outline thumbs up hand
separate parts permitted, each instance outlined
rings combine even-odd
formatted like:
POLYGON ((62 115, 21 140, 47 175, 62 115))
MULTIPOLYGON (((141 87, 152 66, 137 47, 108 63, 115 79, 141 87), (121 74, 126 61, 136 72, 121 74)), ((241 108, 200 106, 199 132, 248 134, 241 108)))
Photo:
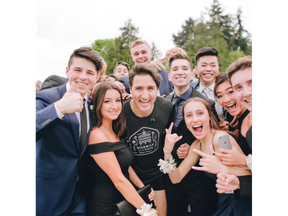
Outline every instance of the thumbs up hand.
POLYGON ((81 111, 83 108, 83 99, 80 93, 73 92, 75 88, 75 82, 72 82, 71 85, 70 89, 67 91, 59 101, 55 102, 55 104, 60 112, 64 115, 64 114, 68 114, 77 112, 81 112, 81 111))

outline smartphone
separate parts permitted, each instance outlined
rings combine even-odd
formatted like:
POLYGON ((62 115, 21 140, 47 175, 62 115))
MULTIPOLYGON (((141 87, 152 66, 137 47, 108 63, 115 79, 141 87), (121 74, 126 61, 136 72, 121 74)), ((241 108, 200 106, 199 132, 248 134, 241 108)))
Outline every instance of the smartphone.
POLYGON ((226 135, 224 135, 220 137, 219 137, 218 141, 219 139, 220 148, 224 149, 231 150, 232 148, 229 136, 227 133, 226 135))

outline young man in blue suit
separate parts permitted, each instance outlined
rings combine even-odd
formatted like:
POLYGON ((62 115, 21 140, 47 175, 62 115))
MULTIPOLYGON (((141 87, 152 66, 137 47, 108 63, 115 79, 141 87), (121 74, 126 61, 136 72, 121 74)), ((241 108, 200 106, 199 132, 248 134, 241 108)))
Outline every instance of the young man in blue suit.
POLYGON ((36 95, 36 215, 86 215, 87 210, 86 201, 86 196, 89 195, 89 178, 90 170, 88 164, 89 157, 85 152, 92 123, 89 108, 89 104, 87 104, 87 93, 94 85, 101 75, 98 72, 102 67, 101 55, 89 47, 82 47, 75 50, 70 57, 66 71, 68 82, 60 86, 37 92, 36 95))

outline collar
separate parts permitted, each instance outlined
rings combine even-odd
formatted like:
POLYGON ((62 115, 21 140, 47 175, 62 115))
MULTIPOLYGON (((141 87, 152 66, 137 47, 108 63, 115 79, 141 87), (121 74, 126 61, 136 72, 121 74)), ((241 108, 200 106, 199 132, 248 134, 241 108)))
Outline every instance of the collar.
MULTIPOLYGON (((207 87, 202 86, 200 81, 199 88, 198 88, 200 93, 201 92, 207 87)), ((215 82, 212 83, 214 84, 211 84, 208 88, 212 90, 213 92, 214 90, 215 82)))
POLYGON ((192 93, 192 88, 193 87, 189 86, 188 90, 181 95, 179 96, 175 93, 175 90, 173 96, 173 102, 177 96, 178 97, 179 97, 184 100, 185 100, 185 101, 189 99, 192 93))
MULTIPOLYGON (((69 81, 68 81, 66 85, 66 90, 67 92, 70 88, 71 87, 69 81)), ((83 98, 85 98, 85 102, 89 101, 87 99, 87 92, 83 98)), ((73 93, 76 93, 76 91, 73 91, 73 93)))

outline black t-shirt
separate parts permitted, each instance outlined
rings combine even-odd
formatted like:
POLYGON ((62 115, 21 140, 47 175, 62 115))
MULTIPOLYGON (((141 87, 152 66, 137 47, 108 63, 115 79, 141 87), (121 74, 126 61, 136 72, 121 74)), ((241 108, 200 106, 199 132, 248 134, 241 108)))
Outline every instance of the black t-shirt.
POLYGON ((157 96, 154 106, 153 112, 149 116, 141 118, 136 116, 131 109, 130 104, 130 100, 127 100, 124 105, 124 109, 126 117, 128 130, 129 130, 129 136, 126 142, 132 151, 134 155, 134 159, 132 163, 132 166, 138 176, 142 181, 145 185, 158 178, 162 176, 163 174, 159 169, 158 163, 160 158, 164 159, 163 151, 165 136, 164 132, 168 121, 169 116, 173 106, 171 102, 167 99, 157 96))

